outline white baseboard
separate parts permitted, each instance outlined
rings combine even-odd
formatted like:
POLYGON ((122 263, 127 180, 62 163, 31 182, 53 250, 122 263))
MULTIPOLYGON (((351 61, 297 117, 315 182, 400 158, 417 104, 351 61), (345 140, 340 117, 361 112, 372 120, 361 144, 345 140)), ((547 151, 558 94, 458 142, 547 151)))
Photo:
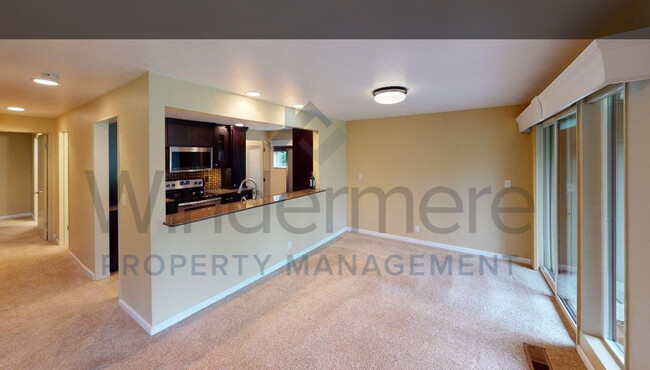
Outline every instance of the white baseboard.
POLYGON ((119 301, 119 306, 130 316, 147 332, 151 334, 152 332, 152 328, 150 324, 128 304, 120 298, 119 301))
POLYGON ((91 278, 92 280, 96 280, 95 277, 95 276, 91 270, 85 266, 77 256, 69 250, 68 251, 68 252, 72 257, 85 271, 91 278))
POLYGON ((578 345, 577 344, 576 349, 581 359, 585 366, 588 370, 595 370, 588 358, 587 356, 580 345, 578 345))
MULTIPOLYGON (((264 274, 259 273, 227 289, 222 292, 203 301, 183 311, 152 326, 148 332, 153 335, 175 324, 199 311, 216 302, 268 275, 281 268, 287 264, 287 260, 282 260, 264 271, 264 274)), ((316 249, 347 231, 347 226, 307 248, 293 255, 293 258, 296 259, 316 249)), ((145 327, 142 323, 141 326, 145 327)))
POLYGON ((348 227, 349 231, 393 240, 432 247, 444 249, 462 253, 492 257, 496 257, 500 259, 511 260, 515 262, 531 266, 531 261, 529 258, 525 258, 484 251, 476 249, 452 245, 441 243, 418 239, 401 236, 362 229, 348 227))
POLYGON ((30 212, 26 212, 28 213, 24 213, 8 215, 0 216, 0 220, 11 219, 21 218, 25 217, 29 217, 34 218, 33 214, 30 212))

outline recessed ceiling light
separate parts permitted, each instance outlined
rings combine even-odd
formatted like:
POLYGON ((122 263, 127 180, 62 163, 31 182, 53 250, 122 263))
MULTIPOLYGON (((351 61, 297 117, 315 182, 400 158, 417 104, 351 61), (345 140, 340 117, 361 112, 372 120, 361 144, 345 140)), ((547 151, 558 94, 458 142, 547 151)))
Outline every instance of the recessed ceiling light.
POLYGON ((56 81, 47 79, 39 78, 33 78, 32 81, 38 84, 50 86, 56 86, 60 85, 60 83, 56 81))
POLYGON ((244 127, 244 124, 242 123, 236 123, 235 126, 240 127, 244 127))
POLYGON ((250 97, 258 97, 262 95, 260 92, 254 91, 247 91, 245 94, 250 97))
POLYGON ((293 104, 293 108, 300 110, 300 109, 304 108, 304 105, 299 104, 295 104, 294 106, 293 104))
POLYGON ((26 110, 25 109, 21 107, 17 107, 11 106, 6 108, 11 111, 17 111, 21 112, 26 110))
POLYGON ((398 103, 404 100, 408 91, 405 87, 393 86, 389 87, 385 87, 374 90, 372 93, 376 102, 382 104, 393 104, 398 103))

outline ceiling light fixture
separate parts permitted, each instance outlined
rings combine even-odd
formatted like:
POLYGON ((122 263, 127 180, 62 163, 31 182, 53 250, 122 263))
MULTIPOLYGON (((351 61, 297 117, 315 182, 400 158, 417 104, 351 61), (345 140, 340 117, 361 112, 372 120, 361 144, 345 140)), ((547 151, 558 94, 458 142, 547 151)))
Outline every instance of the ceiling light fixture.
POLYGON ((380 104, 395 104, 401 102, 405 99, 407 92, 407 88, 398 86, 390 86, 376 89, 372 93, 376 102, 380 104))
POLYGON ((242 123, 236 123, 235 126, 238 127, 244 127, 244 124, 242 123))
POLYGON ((245 94, 250 97, 258 97, 262 95, 260 92, 254 91, 247 91, 245 94))
POLYGON ((304 108, 304 105, 298 104, 297 104, 293 105, 294 110, 295 109, 298 109, 299 110, 304 108))
POLYGON ((25 109, 21 107, 17 107, 11 106, 6 108, 11 111, 16 111, 20 112, 25 111, 25 109))
POLYGON ((50 86, 57 86, 61 84, 58 81, 59 77, 57 74, 51 73, 42 73, 43 77, 41 78, 33 78, 32 81, 38 84, 50 86))

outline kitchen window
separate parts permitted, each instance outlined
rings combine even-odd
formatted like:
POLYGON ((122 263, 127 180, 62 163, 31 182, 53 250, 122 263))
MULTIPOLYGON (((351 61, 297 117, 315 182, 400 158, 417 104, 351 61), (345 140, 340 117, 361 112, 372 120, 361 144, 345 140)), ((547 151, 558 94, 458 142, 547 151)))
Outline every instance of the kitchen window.
POLYGON ((273 154, 273 164, 274 168, 287 168, 287 154, 286 150, 275 150, 273 154))

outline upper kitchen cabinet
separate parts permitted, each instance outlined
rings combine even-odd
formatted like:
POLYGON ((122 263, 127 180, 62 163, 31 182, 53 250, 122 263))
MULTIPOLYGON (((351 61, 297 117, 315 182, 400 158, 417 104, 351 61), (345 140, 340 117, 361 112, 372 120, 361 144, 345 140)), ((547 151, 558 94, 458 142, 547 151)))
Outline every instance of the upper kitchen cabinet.
POLYGON ((166 118, 166 146, 192 146, 193 137, 193 133, 191 127, 187 125, 184 121, 170 118, 166 118))
POLYGON ((213 138, 214 124, 209 124, 207 125, 196 125, 192 127, 192 138, 193 136, 192 146, 197 147, 213 147, 213 138))
POLYGON ((214 124, 202 122, 198 122, 171 118, 166 118, 166 146, 178 146, 201 147, 212 147, 214 142, 214 136, 213 132, 214 124))
POLYGON ((247 127, 232 127, 230 141, 231 139, 231 158, 232 180, 233 186, 238 186, 246 177, 246 135, 247 127))
POLYGON ((224 167, 228 167, 230 164, 230 135, 230 126, 221 126, 219 125, 214 128, 214 152, 213 150, 214 157, 213 162, 215 167, 223 168, 224 167))

